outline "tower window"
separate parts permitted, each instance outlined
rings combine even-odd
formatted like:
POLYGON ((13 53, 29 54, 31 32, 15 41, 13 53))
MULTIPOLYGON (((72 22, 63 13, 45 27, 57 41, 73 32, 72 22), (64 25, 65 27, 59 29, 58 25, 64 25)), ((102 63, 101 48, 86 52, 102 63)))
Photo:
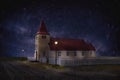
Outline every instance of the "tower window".
POLYGON ((42 35, 42 39, 46 39, 46 36, 44 35, 42 35))

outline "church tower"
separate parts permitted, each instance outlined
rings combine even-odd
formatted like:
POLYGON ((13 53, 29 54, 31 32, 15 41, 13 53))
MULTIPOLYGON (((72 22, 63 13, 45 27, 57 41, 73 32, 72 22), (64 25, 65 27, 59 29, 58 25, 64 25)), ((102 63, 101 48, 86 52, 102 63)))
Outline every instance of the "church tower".
POLYGON ((45 58, 47 59, 49 57, 48 53, 49 55, 49 47, 48 43, 50 42, 50 36, 46 29, 46 27, 43 20, 41 20, 40 25, 37 32, 35 36, 35 52, 34 56, 37 62, 39 60, 40 62, 40 59, 45 58))

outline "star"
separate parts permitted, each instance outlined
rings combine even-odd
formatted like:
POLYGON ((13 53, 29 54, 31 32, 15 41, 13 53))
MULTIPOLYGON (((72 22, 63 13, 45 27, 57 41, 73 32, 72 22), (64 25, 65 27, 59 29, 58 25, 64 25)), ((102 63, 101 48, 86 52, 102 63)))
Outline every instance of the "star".
POLYGON ((24 52, 24 49, 20 50, 23 52, 24 52))

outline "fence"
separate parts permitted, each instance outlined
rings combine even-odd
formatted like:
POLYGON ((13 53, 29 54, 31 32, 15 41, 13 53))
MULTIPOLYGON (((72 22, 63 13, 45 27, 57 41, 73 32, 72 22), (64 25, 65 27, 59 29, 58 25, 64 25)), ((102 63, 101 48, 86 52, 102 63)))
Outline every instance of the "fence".
POLYGON ((60 64, 58 65, 68 66, 72 66, 85 65, 89 65, 102 64, 120 64, 120 58, 118 57, 105 57, 107 58, 103 57, 105 58, 101 57, 99 58, 93 58, 79 59, 61 59, 60 64))

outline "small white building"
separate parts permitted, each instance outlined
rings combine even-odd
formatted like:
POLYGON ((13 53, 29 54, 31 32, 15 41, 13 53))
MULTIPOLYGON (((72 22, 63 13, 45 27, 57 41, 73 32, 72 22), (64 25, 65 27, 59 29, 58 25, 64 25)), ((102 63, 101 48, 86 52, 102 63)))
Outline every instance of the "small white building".
POLYGON ((37 61, 45 63, 53 64, 62 65, 79 65, 81 60, 85 59, 92 58, 96 57, 96 52, 94 46, 90 43, 86 42, 82 39, 77 39, 61 38, 54 38, 51 36, 50 35, 47 31, 43 20, 41 22, 38 30, 35 37, 35 51, 34 56, 36 60, 37 61))

